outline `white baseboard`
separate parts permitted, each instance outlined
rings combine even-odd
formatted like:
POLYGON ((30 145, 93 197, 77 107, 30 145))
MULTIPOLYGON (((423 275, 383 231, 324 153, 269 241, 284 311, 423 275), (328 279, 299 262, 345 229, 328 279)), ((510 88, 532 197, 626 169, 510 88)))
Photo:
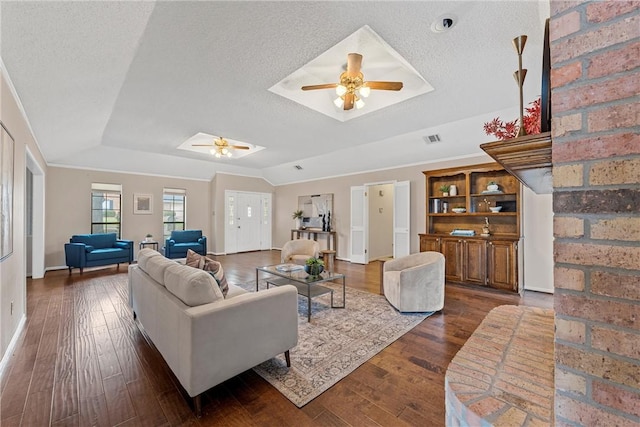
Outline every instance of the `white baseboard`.
POLYGON ((9 360, 14 351, 14 347, 15 347, 19 337, 26 324, 26 315, 23 315, 17 328, 10 342, 4 355, 0 361, 0 377, 4 377, 4 371, 9 360))
POLYGON ((554 293, 553 289, 544 288, 532 287, 525 286, 525 291, 533 291, 551 294, 555 294, 554 293))

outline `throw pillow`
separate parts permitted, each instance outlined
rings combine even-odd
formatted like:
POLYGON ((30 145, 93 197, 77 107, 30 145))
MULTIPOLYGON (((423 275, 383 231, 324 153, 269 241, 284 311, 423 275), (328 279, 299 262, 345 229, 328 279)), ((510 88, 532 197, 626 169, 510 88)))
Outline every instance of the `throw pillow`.
POLYGON ((225 299, 229 289, 228 283, 227 283, 221 263, 218 262, 209 258, 206 258, 205 263, 203 270, 207 271, 212 275, 218 284, 223 295, 225 299))
POLYGON ((224 271, 220 263, 206 256, 201 255, 188 248, 185 265, 207 271, 216 281, 225 298, 227 294, 229 287, 224 275, 224 271))

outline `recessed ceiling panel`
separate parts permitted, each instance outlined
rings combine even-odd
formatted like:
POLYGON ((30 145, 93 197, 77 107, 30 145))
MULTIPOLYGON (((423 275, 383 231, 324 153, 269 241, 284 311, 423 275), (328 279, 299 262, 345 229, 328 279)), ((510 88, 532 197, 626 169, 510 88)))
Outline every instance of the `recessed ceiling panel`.
POLYGON ((386 107, 434 90, 432 86, 396 51, 368 26, 365 25, 348 37, 288 76, 269 89, 270 91, 343 122, 386 107), (309 91, 302 91, 301 86, 339 82, 340 74, 346 70, 347 57, 349 53, 360 53, 363 57, 361 70, 365 81, 398 81, 403 83, 403 87, 400 91, 372 90, 370 96, 366 98, 364 108, 345 111, 334 104, 337 95, 335 89, 325 89, 309 91))

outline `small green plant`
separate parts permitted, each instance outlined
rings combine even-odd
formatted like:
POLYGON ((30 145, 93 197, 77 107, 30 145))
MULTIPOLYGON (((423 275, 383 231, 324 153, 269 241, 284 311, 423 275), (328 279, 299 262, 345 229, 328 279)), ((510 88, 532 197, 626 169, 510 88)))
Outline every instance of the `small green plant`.
POLYGON ((445 184, 445 185, 440 186, 439 190, 444 193, 449 192, 450 188, 450 185, 445 184))
POLYGON ((324 266, 324 262, 321 260, 317 258, 313 257, 306 259, 306 265, 311 266, 317 265, 324 266))
POLYGON ((324 262, 318 258, 312 257, 305 260, 305 270, 309 275, 313 276, 317 276, 321 274, 324 269, 324 262))
POLYGON ((153 237, 152 234, 148 233, 147 235, 146 233, 146 238, 152 238, 153 237))
POLYGON ((492 181, 488 182, 488 185, 496 185, 496 182, 495 181, 492 181))
POLYGON ((292 219, 302 219, 304 214, 303 210, 295 210, 292 215, 292 219))

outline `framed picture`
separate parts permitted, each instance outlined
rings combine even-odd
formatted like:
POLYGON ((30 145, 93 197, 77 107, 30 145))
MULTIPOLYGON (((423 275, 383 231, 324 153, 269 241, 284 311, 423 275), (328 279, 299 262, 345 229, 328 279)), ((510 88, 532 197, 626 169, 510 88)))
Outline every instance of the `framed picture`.
POLYGON ((134 196, 134 207, 133 214, 153 214, 153 195, 149 194, 135 193, 134 196))
POLYGON ((13 253, 13 214, 14 168, 14 140, 5 127, 0 121, 0 220, 0 260, 4 259, 13 253))

